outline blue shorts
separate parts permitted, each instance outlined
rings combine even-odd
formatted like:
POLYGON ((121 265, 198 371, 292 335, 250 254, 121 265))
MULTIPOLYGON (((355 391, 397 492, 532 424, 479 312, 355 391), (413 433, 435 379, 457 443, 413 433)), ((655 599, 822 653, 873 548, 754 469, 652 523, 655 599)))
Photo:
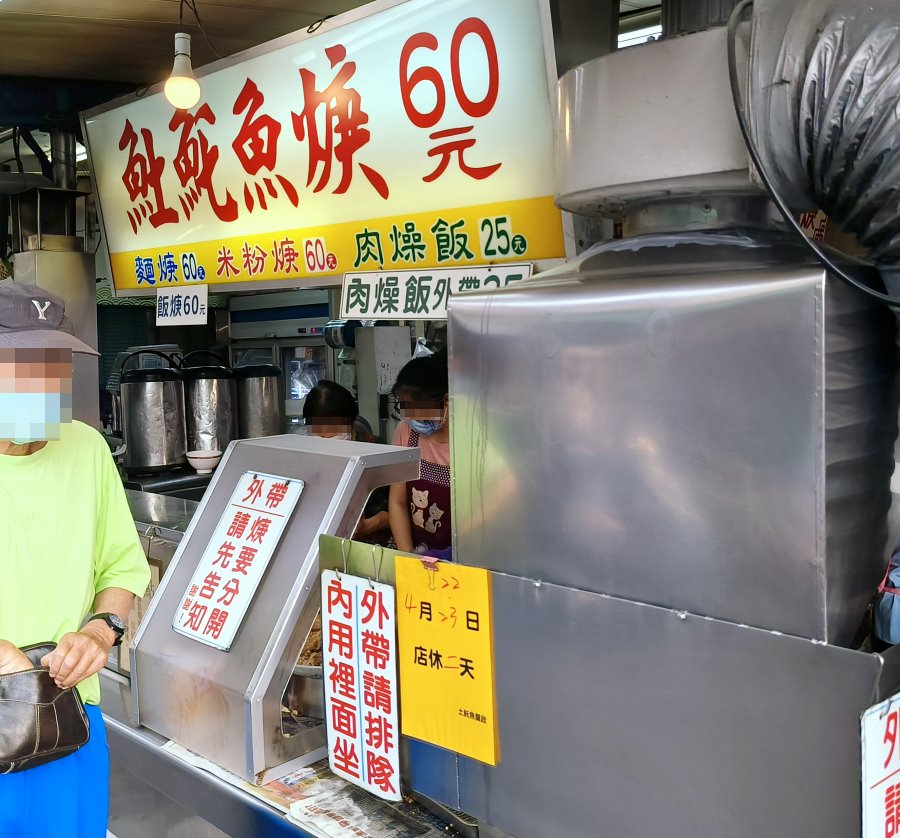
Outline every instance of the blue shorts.
POLYGON ((109 757, 105 728, 99 706, 86 706, 90 727, 90 738, 87 744, 73 754, 44 765, 17 773, 0 776, 0 837, 5 838, 106 838, 109 802, 109 757))

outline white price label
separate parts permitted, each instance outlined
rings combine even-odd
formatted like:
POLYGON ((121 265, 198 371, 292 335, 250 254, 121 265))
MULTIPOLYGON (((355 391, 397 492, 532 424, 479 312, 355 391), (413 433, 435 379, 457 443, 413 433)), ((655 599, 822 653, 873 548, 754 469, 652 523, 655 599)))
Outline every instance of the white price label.
POLYGON ((208 285, 198 285, 188 287, 181 286, 157 287, 157 303, 156 326, 202 325, 207 323, 208 317, 208 285))

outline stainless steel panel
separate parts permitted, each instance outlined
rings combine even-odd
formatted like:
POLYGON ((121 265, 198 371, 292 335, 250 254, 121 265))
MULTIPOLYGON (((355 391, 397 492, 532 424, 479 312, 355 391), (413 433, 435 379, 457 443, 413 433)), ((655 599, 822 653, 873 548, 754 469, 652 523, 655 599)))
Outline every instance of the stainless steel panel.
POLYGON ((231 378, 187 379, 184 385, 185 389, 187 445, 187 451, 217 451, 224 452, 230 442, 236 438, 238 433, 237 398, 236 382, 231 378))
POLYGON ((236 382, 238 406, 239 438, 247 439, 279 435, 285 432, 284 382, 282 378, 273 376, 250 378, 238 378, 236 382))
MULTIPOLYGON (((443 800, 519 838, 581 838, 598 835, 633 838, 661 835, 696 838, 807 838, 846 838, 860 833, 859 713, 885 695, 877 687, 884 667, 880 657, 614 598, 498 575, 493 580, 495 663, 502 760, 496 769, 463 759, 431 774, 458 778, 459 797, 443 800)), ((417 791, 440 799, 447 783, 439 781, 434 788, 416 784, 417 791)), ((419 765, 413 775, 428 777, 427 765, 419 765)))
POLYGON ((122 383, 120 387, 124 424, 124 438, 126 445, 124 460, 126 469, 156 471, 184 463, 186 459, 186 434, 184 410, 184 384, 180 381, 122 383))
MULTIPOLYGON (((191 766, 162 749, 165 739, 144 728, 133 728, 127 721, 131 697, 127 681, 105 672, 101 674, 102 701, 101 705, 106 723, 112 767, 126 770, 144 785, 157 790, 184 810, 193 814, 235 838, 310 838, 306 831, 289 823, 282 815, 261 801, 205 771, 191 766)), ((185 830, 181 835, 205 835, 204 823, 190 832, 183 823, 185 830)), ((141 836, 156 838, 160 832, 142 832, 141 836)), ((114 798, 111 802, 111 812, 116 813, 117 802, 114 798)), ((122 838, 130 838, 123 831, 122 838)))
POLYGON ((132 516, 138 529, 144 533, 149 527, 175 534, 179 537, 186 531, 198 507, 197 502, 151 492, 144 492, 126 489, 125 493, 132 516))
POLYGON ((280 702, 318 608, 318 536, 322 533, 350 535, 371 490, 369 482, 402 482, 418 475, 418 452, 414 450, 289 435, 233 443, 226 453, 139 630, 133 652, 133 682, 138 699, 136 715, 142 725, 173 739, 242 777, 253 780, 260 772, 298 757, 323 744, 321 731, 311 732, 315 742, 281 736, 280 702), (175 633, 170 626, 193 572, 237 481, 245 471, 253 470, 306 481, 303 494, 264 575, 230 651, 222 652, 175 633))
POLYGON ((893 326, 886 314, 839 287, 826 285, 822 271, 814 266, 776 267, 786 254, 759 239, 723 236, 650 239, 660 245, 642 250, 639 242, 616 243, 617 251, 586 259, 578 274, 539 278, 498 294, 464 295, 453 302, 450 315, 455 556, 464 563, 838 643, 850 642, 885 565, 885 525, 897 419, 893 392, 893 326))
POLYGON ((850 642, 858 628, 883 574, 887 555, 894 547, 889 537, 889 514, 892 503, 890 484, 894 465, 893 447, 897 436, 896 359, 893 341, 895 318, 887 308, 876 306, 835 279, 827 284, 824 311, 824 370, 825 381, 824 476, 825 488, 824 533, 820 524, 818 537, 825 539, 825 562, 821 569, 826 585, 827 640, 840 643, 850 642))

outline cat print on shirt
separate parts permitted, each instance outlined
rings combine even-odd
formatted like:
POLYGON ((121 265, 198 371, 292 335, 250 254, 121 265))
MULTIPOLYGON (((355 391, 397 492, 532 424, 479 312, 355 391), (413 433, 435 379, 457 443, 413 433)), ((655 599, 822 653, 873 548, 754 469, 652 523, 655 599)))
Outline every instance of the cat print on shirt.
POLYGON ((421 528, 425 528, 424 511, 428 505, 428 500, 429 490, 419 491, 413 487, 412 490, 412 503, 410 506, 413 524, 421 528))
POLYGON ((412 487, 412 502, 410 506, 413 524, 431 533, 435 533, 442 525, 440 520, 446 512, 434 504, 428 507, 429 490, 420 491, 412 487), (428 509, 429 519, 425 520, 425 509, 428 509))
POLYGON ((426 530, 431 533, 436 533, 438 529, 442 526, 439 519, 444 515, 444 511, 439 508, 436 504, 432 504, 429 510, 429 518, 424 525, 426 530))

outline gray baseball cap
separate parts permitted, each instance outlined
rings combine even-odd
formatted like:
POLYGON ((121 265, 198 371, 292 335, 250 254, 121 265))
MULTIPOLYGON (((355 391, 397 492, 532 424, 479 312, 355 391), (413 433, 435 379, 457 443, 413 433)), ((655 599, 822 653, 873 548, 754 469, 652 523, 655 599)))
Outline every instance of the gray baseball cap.
POLYGON ((70 349, 76 353, 95 355, 100 354, 76 337, 71 323, 65 314, 65 303, 61 298, 39 287, 7 280, 0 283, 0 348, 70 349))

